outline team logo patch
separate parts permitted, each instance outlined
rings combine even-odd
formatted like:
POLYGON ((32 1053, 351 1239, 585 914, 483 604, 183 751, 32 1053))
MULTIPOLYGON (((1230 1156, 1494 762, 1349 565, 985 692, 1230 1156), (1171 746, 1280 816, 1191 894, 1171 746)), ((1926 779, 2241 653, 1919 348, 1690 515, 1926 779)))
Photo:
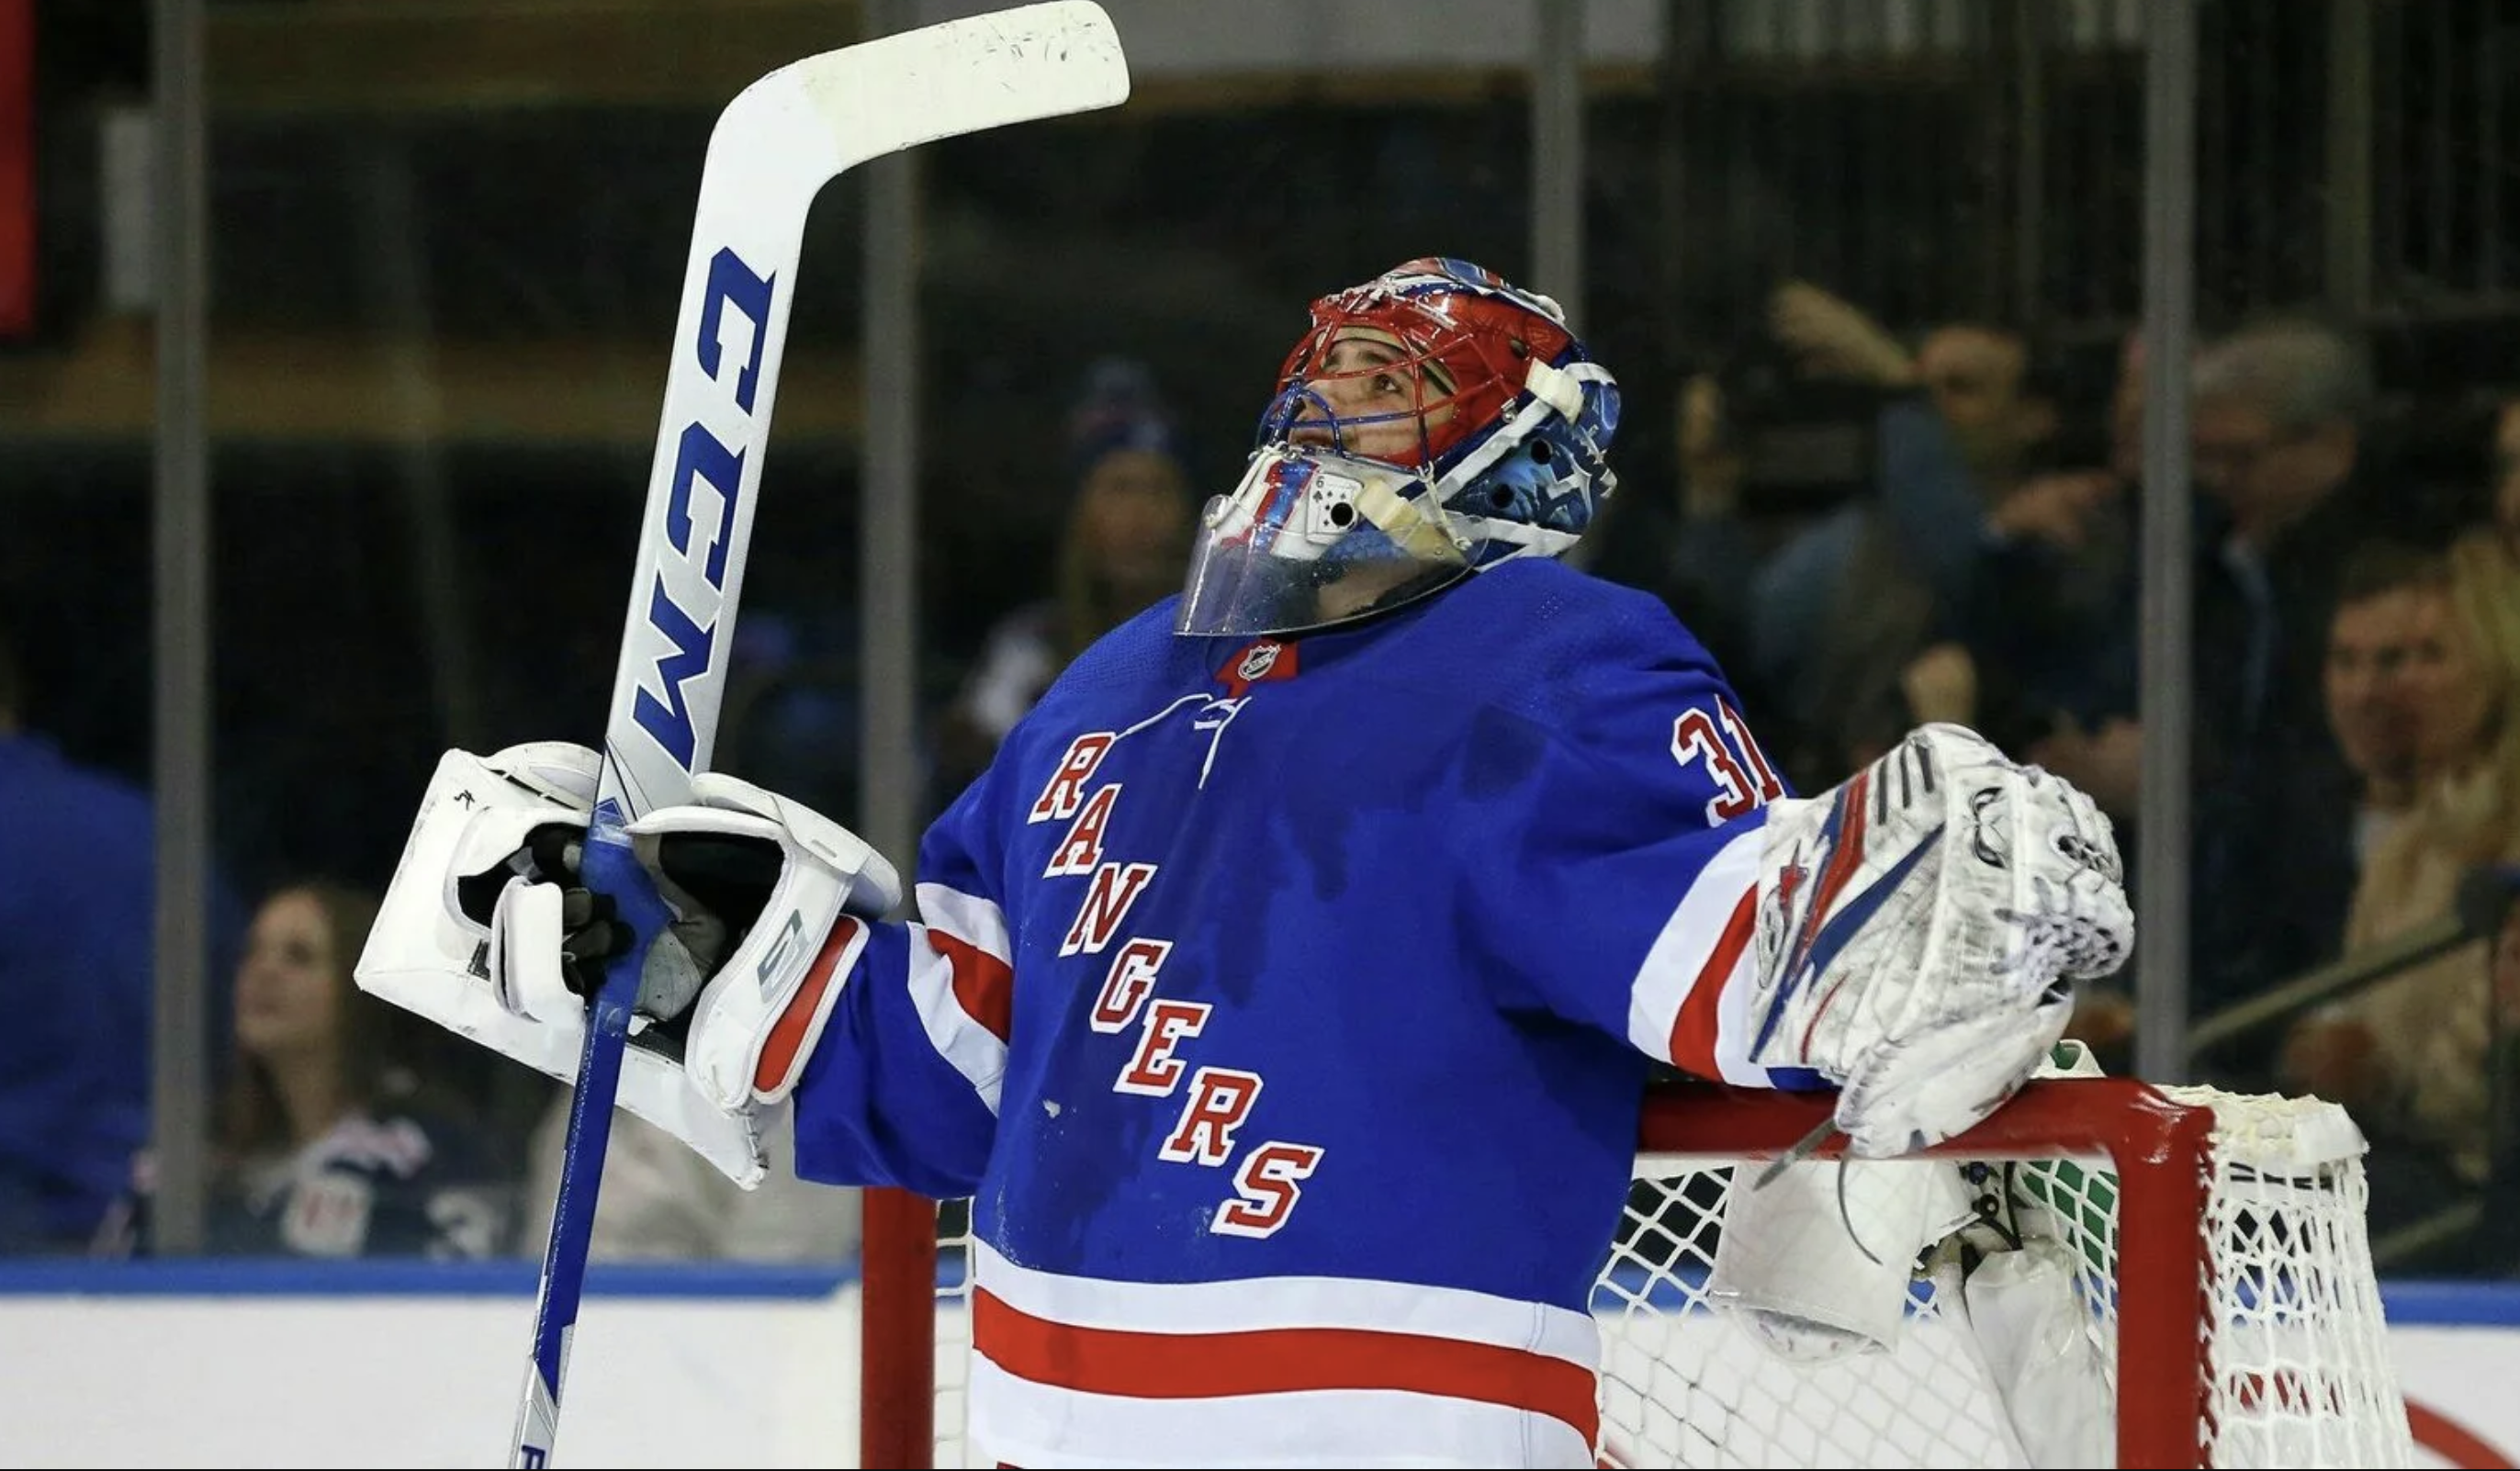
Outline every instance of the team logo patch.
POLYGON ((1298 672, 1298 647, 1297 644, 1265 638, 1257 640, 1238 650, 1218 669, 1214 677, 1228 688, 1228 698, 1240 698, 1253 684, 1293 678, 1298 672))

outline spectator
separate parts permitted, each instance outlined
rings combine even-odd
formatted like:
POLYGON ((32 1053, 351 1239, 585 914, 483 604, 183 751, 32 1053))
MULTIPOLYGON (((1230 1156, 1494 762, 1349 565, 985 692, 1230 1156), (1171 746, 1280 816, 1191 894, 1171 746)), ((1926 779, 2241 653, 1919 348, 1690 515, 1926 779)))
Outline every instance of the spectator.
MULTIPOLYGON (((351 971, 379 907, 375 896, 327 879, 289 883, 268 894, 253 916, 235 988, 236 1059, 221 1099, 205 1229, 211 1253, 267 1256, 484 1258, 501 1249, 513 1222, 513 1184, 470 1109, 427 1070, 436 1033, 355 985, 351 971)), ((142 1248, 149 1170, 143 1161, 130 1228, 106 1245, 142 1248)))
POLYGON ((2414 805, 2418 752, 2416 730, 2406 688, 2416 629, 2436 617, 2448 572, 2439 556, 2392 540, 2365 544, 2347 562, 2329 625, 2322 678, 2327 723, 2353 782, 2340 804, 2341 868, 2358 874, 2383 839, 2398 827, 2414 805))
MULTIPOLYGON (((2307 914, 2346 914, 2359 875, 2383 841, 2403 824, 2415 806, 2417 746, 2408 674, 2418 630, 2439 617, 2449 574, 2441 554, 2396 541, 2380 541, 2357 549, 2343 570, 2336 607, 2329 620, 2322 682, 2326 725, 2343 758, 2343 785, 2300 795, 2307 816, 2298 829, 2308 848, 2293 855, 2288 908, 2307 914)), ((2108 1072, 2129 1071, 2134 1013, 2131 1000, 2120 986, 2095 988, 2080 998, 2074 1035, 2092 1047, 2108 1072)), ((2262 1065, 2263 1043, 2247 1042, 2206 1060, 2227 1074, 2262 1065)))
MULTIPOLYGON (((1662 496, 1625 486, 1604 504, 1600 526, 1573 555, 1600 576, 1658 596, 1727 672, 1747 707, 1778 711, 1783 702, 1761 686, 1750 650, 1751 579, 1767 549, 1750 527, 1745 498, 1748 464, 1736 433, 1728 424, 1725 391, 1718 374, 1698 371, 1686 376, 1673 397, 1674 460, 1671 493, 1662 496)), ((1786 725, 1779 717, 1769 722, 1781 735, 1786 725)))
MULTIPOLYGON (((86 1251, 129 1179, 133 1159, 149 1138, 154 983, 154 818, 144 789, 68 758, 57 742, 22 724, 27 692, 0 629, 0 994, 10 1001, 13 1022, 0 1036, 0 1253, 72 1253, 86 1251)), ((210 901, 210 975, 222 976, 233 959, 238 911, 214 879, 210 901)))
MULTIPOLYGON (((2463 535, 2451 550, 2447 582, 2429 589, 2414 606, 2407 665, 2417 795, 2413 811, 2373 851, 2354 892, 2346 932, 2347 952, 2383 942, 2452 914, 2459 879, 2474 865, 2520 861, 2520 577, 2489 530, 2463 535)), ((2402 971, 2298 1023, 2285 1040, 2279 1067, 2285 1084, 2345 1104, 2373 1138, 2375 1233, 2440 1207, 2454 1194, 2483 1184, 2489 1159, 2489 978, 2493 941, 2481 940, 2402 971)))
POLYGON ((1000 741, 1072 657, 1092 641, 1179 587, 1187 559, 1194 512, 1172 423, 1145 367, 1123 359, 1097 363, 1069 424, 1069 467, 1076 493, 1068 506, 1056 552, 1054 593, 1006 615, 991 629, 977 663, 943 716, 937 777, 949 798, 984 767, 1000 741))
POLYGON ((2326 880, 2300 868, 2330 849, 2318 835, 2339 819, 2330 802, 2352 782, 2321 707, 2325 638, 2345 563, 2362 543, 2405 531, 2404 517, 2381 514, 2362 448, 2374 393, 2364 348, 2358 338, 2316 319, 2286 316, 2247 326, 2206 346, 2194 367, 2193 467, 2200 499, 2194 619, 2193 824, 2191 1001, 2199 1010, 2217 1009, 2334 956, 2340 937, 2326 880))
MULTIPOLYGON (((2352 869, 2341 861, 2339 836, 2353 813, 2355 777, 2330 730, 2323 692, 2328 631, 2347 560, 2367 541, 2425 531, 2380 512, 2363 442, 2374 394, 2364 347, 2358 337, 2312 316, 2282 316, 2249 324, 2204 346, 2192 368, 2193 597, 2188 1000, 2193 1013, 2210 1014, 2337 956, 2352 869)), ((2121 556, 2111 590, 2043 643, 2010 652, 2064 668, 2079 647, 2100 718, 2080 712, 2029 755, 2089 792, 2120 823, 2125 852, 2142 851, 2134 837, 2141 735, 2134 704, 2138 623, 2135 559, 2121 556)), ((2012 544, 2005 568, 1982 576, 1972 643, 2000 642, 2005 593, 2056 574, 2052 543, 2012 544)), ((2127 338, 2113 416, 2111 468, 2122 474, 2138 461, 2143 372, 2139 338, 2127 338)), ((2127 974, 2082 995, 2075 1033, 2103 1051, 2133 1019, 2127 974)), ((2217 1059, 2217 1081, 2244 1089, 2269 1086, 2273 1048, 2262 1038, 2240 1042, 2217 1059)), ((2130 482, 2124 495, 2094 505, 2124 514, 2115 534, 2131 543, 2138 498, 2130 482)), ((2139 891, 2145 875, 2131 867, 2129 886, 2139 891)))
POLYGON ((2023 334, 1978 322, 1948 324, 1929 333, 1912 356, 1859 309, 1803 282, 1778 290, 1773 312, 1775 333, 1814 375, 1851 378, 1894 395, 1878 416, 1876 479, 1869 492, 1832 512, 1788 542, 1757 571, 1752 589, 1752 651, 1758 684, 1786 696, 1785 709, 1803 737, 1788 763, 1803 777, 1868 761, 1917 718, 1907 702, 1906 668, 1942 637, 1965 606, 1987 518, 2027 481, 2059 423, 2055 386, 2023 334))
POLYGON ((2034 735, 2025 741, 2033 760, 2075 779, 2121 825, 2134 822, 2138 804, 2138 562, 2143 353, 2139 332, 2122 337, 2097 466, 2070 466, 2031 478, 1999 504, 1986 519, 1965 602, 1954 633, 1993 690, 2016 691, 2034 735))

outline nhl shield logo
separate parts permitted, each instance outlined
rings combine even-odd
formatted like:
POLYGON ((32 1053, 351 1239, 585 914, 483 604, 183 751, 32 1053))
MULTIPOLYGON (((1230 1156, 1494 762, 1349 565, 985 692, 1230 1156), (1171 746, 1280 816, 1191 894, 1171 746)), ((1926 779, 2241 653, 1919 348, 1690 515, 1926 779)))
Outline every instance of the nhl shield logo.
POLYGON ((1267 682, 1287 680, 1296 676, 1299 659, 1299 645, 1262 638, 1232 653, 1212 676, 1227 688, 1228 697, 1240 698, 1255 685, 1267 682))

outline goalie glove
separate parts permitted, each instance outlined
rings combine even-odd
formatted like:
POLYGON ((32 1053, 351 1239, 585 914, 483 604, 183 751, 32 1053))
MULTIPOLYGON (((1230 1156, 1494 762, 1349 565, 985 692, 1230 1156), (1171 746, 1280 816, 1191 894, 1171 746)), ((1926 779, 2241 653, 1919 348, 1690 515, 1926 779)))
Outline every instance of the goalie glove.
MULTIPOLYGON (((674 919, 647 954, 617 1102, 683 1139, 742 1185, 757 1184, 764 1171, 762 1109, 785 1101, 864 938, 864 924, 844 914, 879 915, 900 903, 900 884, 889 864, 839 825, 733 777, 697 776, 694 805, 652 811, 628 830, 674 919)), ((360 987, 566 1082, 574 1079, 583 1042, 587 997, 601 984, 601 967, 630 942, 607 896, 587 890, 576 873, 602 758, 586 747, 543 741, 482 756, 456 750, 443 755, 355 972, 360 987)))
POLYGON ((811 809, 734 777, 701 773, 694 778, 694 803, 652 811, 626 829, 678 917, 700 922, 703 948, 709 920, 734 944, 722 959, 696 946, 690 970, 643 970, 642 1006, 666 1019, 690 1010, 686 1061, 703 1094, 728 1109, 784 1102, 794 1087, 869 932, 863 920, 881 918, 902 902, 901 884, 891 865, 855 834, 811 809))
POLYGON ((1855 777, 1816 798, 1772 804, 1761 867, 1751 1060, 1764 1066, 1812 1069, 1840 1090, 1834 1117, 1855 1155, 1882 1158, 1929 1146, 1972 1127, 2016 1092, 2059 1038, 2071 1012, 2071 983, 2105 976, 2122 965, 2132 947, 2133 919, 2110 824, 2088 797, 2056 776, 2013 762, 1981 736, 1958 725, 1925 725, 1855 777))

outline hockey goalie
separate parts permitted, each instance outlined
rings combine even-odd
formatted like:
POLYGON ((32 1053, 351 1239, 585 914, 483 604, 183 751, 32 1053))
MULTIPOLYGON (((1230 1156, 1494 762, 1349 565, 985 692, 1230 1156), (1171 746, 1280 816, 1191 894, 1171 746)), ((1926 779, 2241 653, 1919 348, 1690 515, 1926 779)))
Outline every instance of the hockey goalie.
MULTIPOLYGON (((973 1200, 971 1438, 989 1463, 1063 1466, 1586 1466, 1598 1452, 1593 1274, 1624 1205, 1643 1086, 1657 1064, 1744 1087, 1834 1091, 1834 1122, 1859 1159, 1883 1160, 1957 1134, 2005 1103, 2058 1040, 2076 982, 2118 967, 2133 930, 2110 826, 2081 792, 1956 726, 1920 728, 1869 767, 1810 798, 1783 789, 1721 670, 1661 603, 1563 562, 1610 492, 1620 391, 1550 301, 1464 261, 1425 257, 1319 299, 1280 374, 1239 483, 1206 508, 1186 588, 1080 655, 922 839, 910 892, 885 858, 815 812, 731 776, 700 776, 693 804, 651 812, 631 831, 678 923, 648 955, 621 1104, 677 1133, 738 1180, 758 1180, 764 1123, 788 1115, 799 1175, 973 1200)), ((598 755, 553 743, 443 758, 358 975, 363 985, 559 1077, 573 1069, 595 961, 619 953, 624 929, 576 872, 598 755)))

